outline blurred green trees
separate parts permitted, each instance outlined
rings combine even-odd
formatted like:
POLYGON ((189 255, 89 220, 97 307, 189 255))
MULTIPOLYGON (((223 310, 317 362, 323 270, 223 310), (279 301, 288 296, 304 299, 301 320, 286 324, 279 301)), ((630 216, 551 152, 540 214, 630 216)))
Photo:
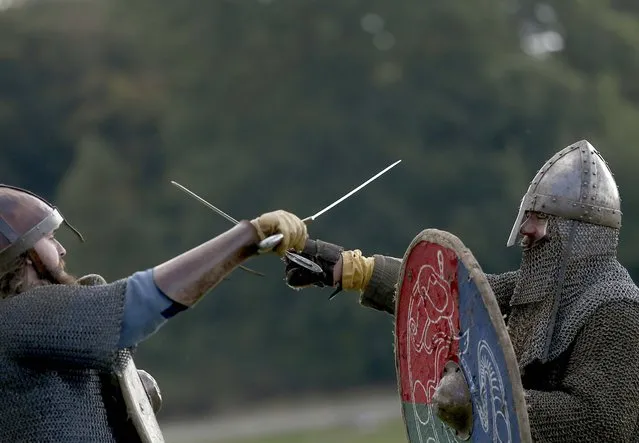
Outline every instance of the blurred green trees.
MULTIPOLYGON (((109 2, 47 2, 0 13, 0 137, 4 156, 0 166, 4 182, 26 186, 54 199, 89 240, 82 247, 68 244, 70 268, 78 273, 98 271, 111 280, 151 266, 226 229, 229 224, 168 184, 173 179, 187 186, 239 219, 282 207, 306 217, 398 158, 403 164, 310 226, 311 235, 366 252, 401 256, 414 236, 427 226, 449 230, 460 236, 489 273, 516 267, 519 253, 504 246, 527 182, 545 159, 562 147, 583 138, 590 140, 611 164, 623 197, 622 261, 638 277, 639 197, 633 193, 639 141, 637 72, 639 65, 639 10, 631 1, 550 2, 383 2, 378 0, 161 2, 113 0, 109 2)), ((297 294, 283 284, 282 265, 273 257, 259 257, 248 264, 267 273, 264 279, 237 270, 194 309, 181 315, 139 348, 139 364, 155 374, 166 394, 165 416, 198 412, 270 398, 394 382, 392 319, 357 306, 356 294, 342 294, 328 304, 328 292, 313 289, 297 294)))

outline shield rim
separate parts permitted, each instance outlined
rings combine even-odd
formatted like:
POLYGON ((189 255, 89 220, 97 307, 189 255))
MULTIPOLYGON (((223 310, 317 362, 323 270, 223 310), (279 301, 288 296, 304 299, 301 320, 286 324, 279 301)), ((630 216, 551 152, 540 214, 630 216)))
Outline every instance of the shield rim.
MULTIPOLYGON (((422 231, 413 239, 403 256, 399 275, 395 290, 395 312, 398 312, 399 304, 399 297, 404 279, 407 259, 416 245, 424 241, 435 243, 452 250, 456 253, 457 257, 466 267, 471 278, 478 288, 486 308, 505 358, 506 366, 511 383, 513 398, 513 405, 519 426, 519 442, 524 443, 532 443, 532 437, 530 431, 530 427, 521 376, 512 344, 508 335, 506 325, 491 287, 481 267, 472 253, 457 236, 447 231, 430 228, 422 231)), ((399 368, 397 321, 395 321, 394 332, 395 366, 397 377, 398 388, 401 397, 401 384, 399 368)), ((408 429, 402 407, 402 416, 405 426, 405 431, 408 439, 408 429)))
POLYGON ((123 368, 120 368, 116 373, 125 402, 129 416, 135 427, 142 443, 165 443, 162 431, 144 387, 137 371, 137 366, 130 355, 123 368))

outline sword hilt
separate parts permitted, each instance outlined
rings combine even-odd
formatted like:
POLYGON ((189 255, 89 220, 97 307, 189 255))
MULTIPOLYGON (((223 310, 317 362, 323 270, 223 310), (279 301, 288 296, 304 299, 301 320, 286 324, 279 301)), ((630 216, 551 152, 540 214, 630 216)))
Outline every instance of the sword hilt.
MULTIPOLYGON (((286 250, 285 254, 288 259, 305 268, 316 273, 322 273, 323 271, 319 265, 312 261, 298 254, 293 253, 286 250)), ((261 254, 269 252, 279 244, 283 238, 283 234, 278 234, 272 235, 262 240, 258 245, 258 253, 261 254)))
POLYGON ((267 237, 263 240, 258 243, 258 253, 262 254, 268 252, 269 252, 273 249, 280 243, 284 236, 280 233, 267 237))
MULTIPOLYGON (((263 254, 261 253, 269 252, 273 249, 280 243, 283 238, 283 234, 279 233, 270 236, 259 242, 258 247, 258 253, 263 254)), ((307 225, 311 223, 314 219, 313 216, 310 216, 300 220, 307 225)))
MULTIPOLYGON (((316 273, 322 273, 323 271, 319 265, 312 261, 298 254, 293 253, 287 250, 285 253, 288 259, 305 268, 316 273)), ((268 237, 258 243, 258 253, 261 254, 269 252, 273 250, 280 243, 284 236, 280 233, 268 237)), ((311 216, 301 220, 307 225, 315 219, 311 216)))

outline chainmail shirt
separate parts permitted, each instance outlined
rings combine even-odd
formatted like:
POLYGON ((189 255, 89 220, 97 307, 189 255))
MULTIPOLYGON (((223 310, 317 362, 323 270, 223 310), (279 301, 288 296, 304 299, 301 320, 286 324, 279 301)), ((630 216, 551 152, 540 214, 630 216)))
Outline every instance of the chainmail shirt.
MULTIPOLYGON (((532 435, 535 442, 559 443, 596 442, 639 442, 639 291, 626 270, 615 258, 619 233, 616 229, 552 217, 548 219, 548 240, 523 253, 520 270, 487 276, 501 310, 505 314, 510 336, 519 364, 528 407, 532 435)), ((375 255, 375 268, 368 287, 361 295, 360 304, 393 314, 395 303, 394 297, 402 260, 375 255)))
POLYGON ((38 287, 13 297, 0 300, 0 442, 66 442, 134 442, 139 441, 133 426, 129 421, 114 372, 117 366, 131 357, 129 350, 117 350, 124 305, 126 280, 96 286, 58 285, 38 287))

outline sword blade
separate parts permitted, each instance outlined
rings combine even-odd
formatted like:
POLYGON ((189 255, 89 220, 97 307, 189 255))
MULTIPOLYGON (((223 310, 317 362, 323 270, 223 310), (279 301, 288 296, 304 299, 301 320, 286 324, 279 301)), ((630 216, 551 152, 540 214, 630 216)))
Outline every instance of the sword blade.
POLYGON ((193 197, 223 217, 235 224, 239 224, 239 221, 229 215, 220 209, 216 207, 192 191, 178 183, 174 181, 170 182, 184 192, 193 197))
MULTIPOLYGON (((363 188, 401 162, 401 160, 398 160, 381 171, 340 198, 319 211, 313 215, 301 220, 306 224, 313 222, 318 217, 351 196, 355 193, 363 188)), ((260 251, 267 251, 278 245, 280 240, 278 240, 273 236, 268 237, 259 244, 260 251)))
MULTIPOLYGON (((192 191, 180 184, 174 181, 171 181, 172 184, 177 187, 181 190, 194 198, 202 203, 206 206, 214 211, 231 222, 235 224, 239 224, 239 221, 235 219, 210 203, 192 191)), ((247 267, 243 266, 238 266, 243 270, 260 276, 264 276, 264 274, 247 267)))
POLYGON ((401 162, 401 160, 398 160, 381 171, 340 198, 326 207, 322 209, 313 215, 304 219, 304 222, 309 223, 313 221, 318 217, 324 213, 331 209, 357 192, 381 176, 401 162))

